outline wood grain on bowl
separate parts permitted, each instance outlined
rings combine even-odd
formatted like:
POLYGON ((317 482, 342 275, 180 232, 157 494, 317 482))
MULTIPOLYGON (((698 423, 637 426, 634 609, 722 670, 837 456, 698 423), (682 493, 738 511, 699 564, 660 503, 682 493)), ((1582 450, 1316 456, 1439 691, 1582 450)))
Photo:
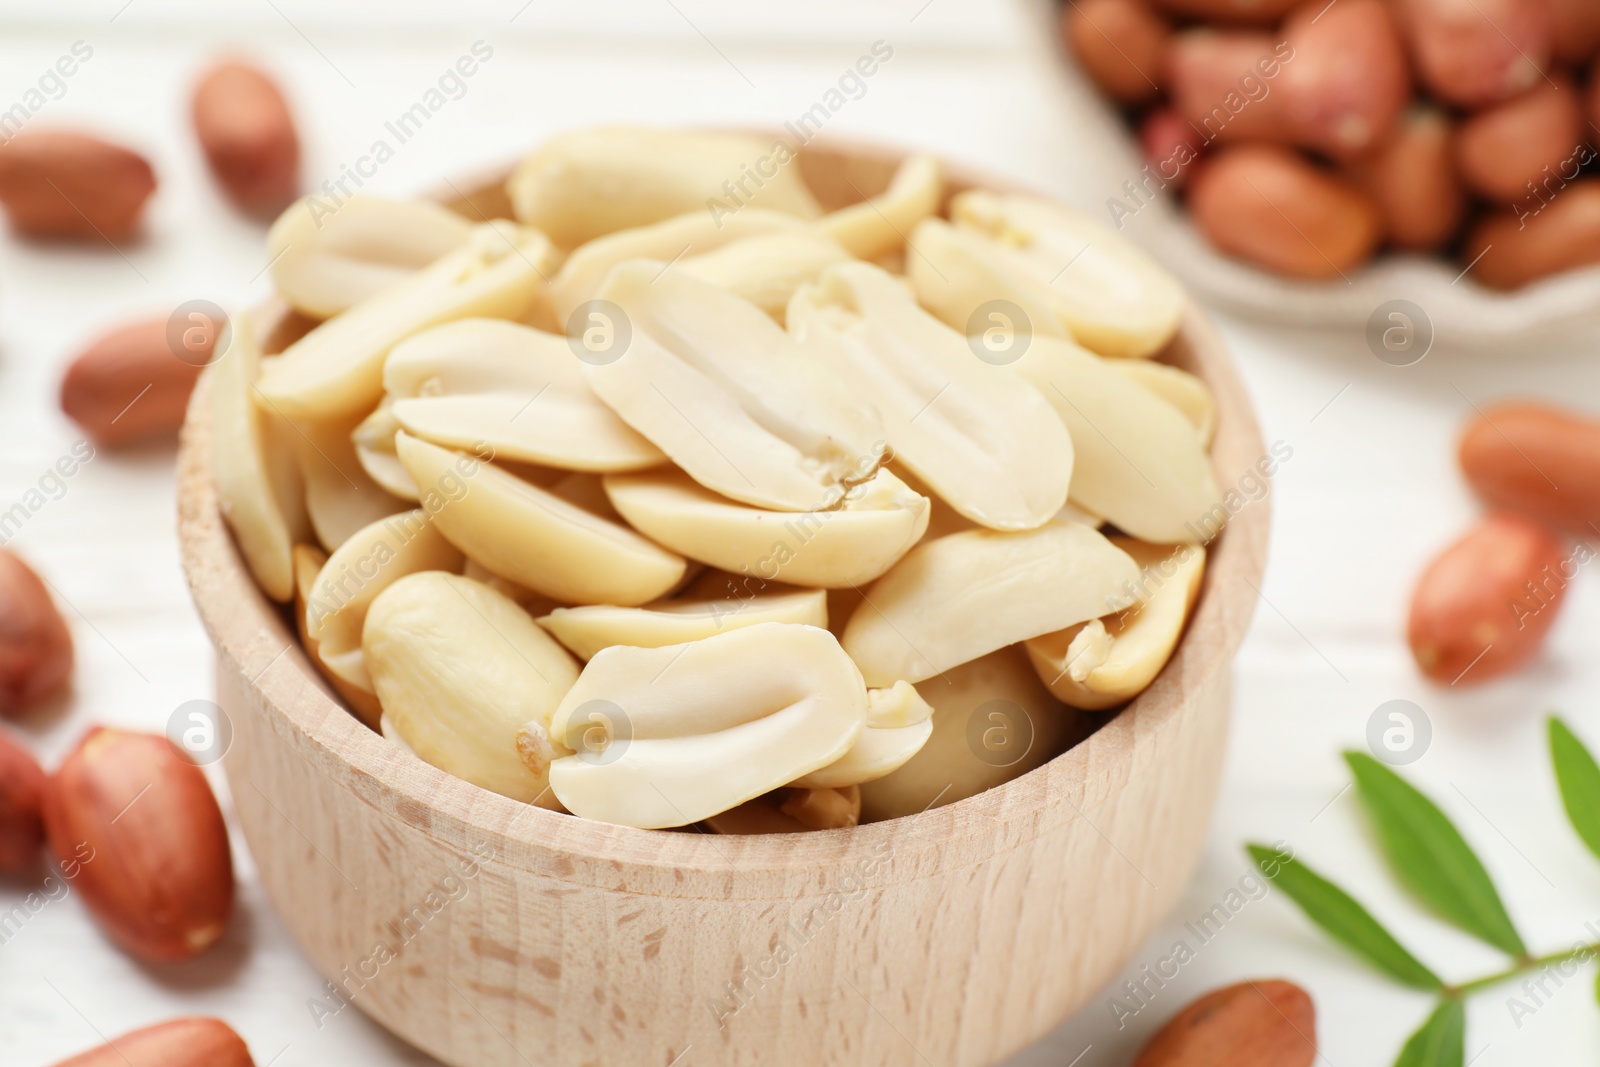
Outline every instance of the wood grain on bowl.
MULTIPOLYGON (((449 1065, 487 1067, 538 1064, 991 1064, 1042 1036, 1118 971, 1178 897, 1199 856, 1221 768, 1232 661, 1253 609, 1267 542, 1268 501, 1245 506, 1214 545, 1206 588, 1184 641, 1154 685, 1086 741, 1038 769, 971 798, 913 816, 850 829, 742 837, 637 830, 570 817, 484 791, 421 762, 363 726, 338 703, 306 659, 282 613, 255 588, 222 522, 210 476, 207 380, 203 380, 186 427, 180 474, 180 532, 189 583, 218 653, 218 696, 236 731, 225 761, 240 822, 275 908, 331 986, 315 1000, 322 1015, 358 1009, 449 1065)), ((1243 387, 1210 324, 1192 307, 1165 359, 1204 377, 1216 395, 1219 422, 1212 454, 1220 485, 1233 485, 1266 454, 1243 387)), ((900 154, 837 144, 807 146, 799 165, 825 208, 882 190, 900 154)), ((465 213, 503 209, 497 183, 486 179, 450 192, 465 213)), ((956 189, 978 183, 971 175, 951 175, 956 189)))

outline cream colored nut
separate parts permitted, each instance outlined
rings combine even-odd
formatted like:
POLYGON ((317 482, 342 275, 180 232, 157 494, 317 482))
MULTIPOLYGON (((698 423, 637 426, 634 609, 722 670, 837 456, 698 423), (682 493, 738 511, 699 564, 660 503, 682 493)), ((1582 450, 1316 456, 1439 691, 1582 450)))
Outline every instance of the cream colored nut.
POLYGON ((910 682, 901 679, 889 687, 869 689, 866 725, 869 729, 890 730, 914 726, 927 720, 932 715, 932 707, 924 700, 910 682))
POLYGON ((393 200, 357 194, 334 207, 319 197, 306 197, 287 208, 269 230, 267 245, 273 283, 282 298, 296 309, 314 318, 330 318, 398 283, 466 243, 473 227, 465 218, 429 200, 393 200))
POLYGON ((1191 545, 1152 545, 1126 538, 1114 538, 1113 542, 1133 557, 1143 570, 1135 591, 1139 602, 1117 614, 1028 640, 1025 645, 1034 668, 1056 698, 1079 709, 1100 710, 1127 702, 1147 688, 1172 655, 1198 596, 1205 565, 1205 549, 1191 545))
POLYGON ((370 728, 380 725, 381 710, 375 694, 352 684, 328 668, 322 659, 318 641, 309 634, 307 626, 307 605, 315 594, 316 580, 326 565, 328 557, 323 550, 311 544, 297 544, 292 553, 295 586, 294 613, 297 631, 306 654, 321 675, 357 718, 370 728))
POLYGON ((779 807, 781 813, 800 822, 806 829, 817 830, 848 828, 858 825, 861 805, 859 790, 852 785, 838 788, 828 787, 809 788, 797 786, 779 807))
MULTIPOLYGON (((957 226, 989 237, 993 262, 999 263, 1009 290, 975 294, 977 304, 992 298, 1016 298, 1015 293, 1023 293, 1023 305, 1039 304, 1052 308, 1075 340, 1103 356, 1146 357, 1160 351, 1176 333, 1188 301, 1180 285, 1161 265, 1109 226, 1081 213, 1034 198, 975 190, 958 195, 951 203, 950 216, 957 226)), ((914 278, 925 272, 915 256, 908 263, 914 278)))
POLYGON ((382 398, 382 367, 392 347, 408 337, 432 326, 468 317, 516 318, 528 308, 557 262, 555 252, 542 234, 501 220, 474 227, 467 245, 319 326, 288 347, 279 362, 262 375, 259 392, 278 412, 291 419, 329 419, 370 413, 382 398))
POLYGON ((420 500, 420 490, 401 464, 395 451, 394 434, 402 428, 393 414, 393 399, 386 395, 379 406, 356 426, 350 436, 358 461, 368 477, 392 495, 402 499, 414 502, 420 500))
POLYGON ((421 441, 403 432, 396 435, 397 454, 419 486, 439 486, 442 492, 430 509, 439 531, 469 557, 495 574, 563 603, 637 605, 660 598, 676 585, 685 572, 685 561, 633 532, 487 462, 472 464, 470 456, 421 441), (465 462, 471 470, 460 473, 465 462))
POLYGON ((210 391, 213 471, 221 513, 232 530, 244 560, 261 589, 274 600, 287 603, 294 595, 291 549, 307 532, 303 488, 299 469, 285 435, 292 432, 272 411, 259 409, 251 398, 262 362, 249 316, 241 315, 235 319, 224 351, 212 373, 210 391))
POLYGON ((1131 591, 1140 574, 1134 560, 1093 529, 1058 519, 1035 531, 1008 533, 977 529, 922 543, 867 591, 866 599, 848 622, 841 643, 860 667, 869 686, 889 686, 901 679, 917 683, 1002 647, 1115 611, 1134 603, 1131 591))
POLYGON ((413 756, 417 755, 415 751, 395 727, 392 720, 386 715, 380 714, 379 719, 379 732, 385 739, 413 756))
POLYGON ((373 601, 367 613, 362 646, 384 714, 394 731, 422 760, 467 781, 516 800, 555 807, 547 779, 531 770, 519 756, 517 734, 525 722, 546 722, 579 675, 575 662, 526 612, 499 593, 461 576, 437 572, 415 574, 394 583, 373 601))
POLYGON ((1152 360, 1115 360, 1107 365, 1128 376, 1179 410, 1194 426, 1204 447, 1209 448, 1217 427, 1217 416, 1214 397, 1202 379, 1179 368, 1152 360))
POLYGON ((627 127, 577 130, 546 140, 517 167, 506 186, 518 219, 547 233, 562 248, 572 248, 602 235, 650 224, 692 211, 705 211, 712 220, 734 218, 747 207, 771 209, 811 220, 821 212, 794 164, 794 151, 785 144, 745 135, 669 131, 627 127))
POLYGON ((923 683, 918 689, 934 707, 932 735, 917 754, 896 771, 861 786, 863 822, 871 822, 911 815, 973 796, 1038 768, 1086 736, 1086 716, 1055 701, 1030 667, 1026 656, 1019 647, 1009 647, 955 668, 942 677, 923 683))
POLYGON ((725 218, 717 218, 702 207, 664 221, 599 237, 572 251, 546 291, 550 308, 563 330, 577 306, 596 297, 610 270, 624 262, 643 259, 667 263, 697 257, 748 238, 785 233, 806 233, 807 224, 793 215, 752 207, 725 218))
POLYGON ((1071 489, 1072 501, 1141 540, 1167 544, 1205 540, 1215 534, 1213 511, 1221 501, 1210 461, 1192 423, 1176 408, 1105 361, 1067 341, 1036 337, 1013 368, 1052 404, 1074 441, 1076 462, 1071 489))
POLYGON ((829 765, 802 777, 791 784, 797 787, 812 789, 830 789, 854 786, 881 778, 904 765, 925 745, 933 730, 931 718, 901 727, 884 728, 866 727, 843 757, 829 765))
POLYGON ((816 285, 802 289, 791 303, 787 323, 805 351, 853 391, 878 406, 894 455, 953 508, 975 522, 997 529, 1037 528, 1056 514, 1065 502, 1073 465, 1073 442, 1037 391, 1008 370, 977 359, 965 338, 922 310, 898 280, 870 264, 853 263, 830 268, 816 285))
POLYGON ((294 423, 292 441, 298 456, 305 488, 307 510, 312 527, 323 547, 332 552, 357 531, 385 517, 410 509, 410 503, 388 492, 368 475, 358 457, 352 433, 358 427, 350 418, 294 423))
POLYGON ((765 623, 682 645, 648 649, 614 646, 591 659, 553 717, 550 735, 576 754, 556 759, 549 770, 552 787, 566 808, 581 817, 644 828, 686 825, 735 806, 835 761, 849 749, 863 728, 867 700, 859 672, 828 631, 809 626, 765 623))
POLYGON ((589 660, 604 648, 616 645, 650 648, 681 644, 710 637, 734 628, 768 622, 800 624, 827 628, 826 593, 820 589, 758 596, 745 600, 717 599, 710 600, 682 599, 663 600, 640 608, 605 605, 559 608, 536 620, 579 659, 589 660))
POLYGON ((354 687, 369 692, 375 691, 362 653, 362 628, 371 603, 381 592, 404 577, 421 571, 458 571, 462 564, 462 554, 441 535, 425 510, 419 509, 387 517, 355 533, 332 553, 316 579, 306 603, 305 622, 307 636, 317 643, 320 660, 327 669, 354 687))
POLYGON ((383 379, 395 419, 410 434, 447 447, 468 448, 484 441, 501 458, 581 471, 636 470, 664 463, 664 455, 622 421, 592 392, 566 338, 502 320, 465 319, 426 330, 395 346, 384 364, 383 379))
POLYGON ((604 485, 616 509, 637 529, 675 551, 730 572, 750 576, 760 582, 780 581, 805 586, 833 588, 861 585, 882 575, 920 540, 930 515, 929 499, 916 494, 888 470, 879 470, 863 483, 835 495, 841 502, 833 509, 797 513, 754 508, 724 499, 675 469, 605 477, 604 485))
POLYGON ((883 435, 875 411, 797 346, 785 331, 754 305, 722 289, 663 266, 642 261, 624 264, 611 272, 599 296, 618 305, 630 323, 631 341, 623 352, 584 362, 590 384, 607 404, 702 485, 734 500, 775 510, 806 511, 828 504, 828 494, 845 479, 861 477, 861 464, 875 462, 883 435))
POLYGON ((943 165, 936 157, 914 154, 901 162, 884 193, 825 215, 816 222, 816 229, 836 241, 858 259, 875 260, 903 249, 907 237, 922 220, 936 213, 942 200, 944 187, 943 165))
POLYGON ((780 324, 784 323, 788 301, 801 286, 816 281, 824 270, 838 263, 850 261, 851 255, 837 243, 820 234, 800 230, 745 238, 707 253, 682 259, 673 269, 723 288, 754 304, 780 324))
POLYGON ((723 812, 707 817, 701 824, 715 834, 742 835, 807 832, 812 828, 783 812, 779 808, 788 800, 788 791, 780 790, 756 798, 723 812))
POLYGON ((537 619, 561 606, 558 601, 500 577, 469 558, 462 569, 463 576, 486 585, 510 599, 537 619))
POLYGON ((1019 278, 1015 265, 1010 263, 1002 246, 986 233, 975 229, 958 227, 932 216, 919 223, 911 235, 910 245, 917 253, 906 258, 905 272, 920 303, 938 318, 965 335, 995 327, 1027 336, 1071 337, 1048 292, 1019 278), (1005 300, 1021 311, 1020 321, 1012 322, 1017 312, 989 305, 1005 300))

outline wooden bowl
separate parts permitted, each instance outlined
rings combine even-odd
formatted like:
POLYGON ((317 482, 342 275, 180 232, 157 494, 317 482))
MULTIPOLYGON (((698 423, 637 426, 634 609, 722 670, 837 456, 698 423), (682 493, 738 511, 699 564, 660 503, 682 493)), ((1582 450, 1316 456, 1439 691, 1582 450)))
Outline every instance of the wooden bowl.
MULTIPOLYGON (((319 1015, 354 1006, 452 1067, 716 1064, 988 1065, 1033 1042, 1081 1005, 1126 963, 1181 893, 1204 842, 1224 754, 1232 661, 1255 605, 1270 521, 1267 500, 1245 505, 1213 547, 1202 600, 1173 659, 1149 690, 1074 749, 1004 786, 916 816, 841 831, 734 838, 632 829, 557 814, 476 788, 417 760, 365 728, 332 697, 300 648, 282 610, 261 595, 234 548, 212 485, 206 381, 190 409, 180 460, 180 534, 186 577, 217 652, 218 699, 235 731, 225 763, 238 819, 276 911, 329 983, 319 1015)), ((1212 452, 1220 485, 1230 487, 1266 453, 1244 389, 1206 317, 1192 307, 1166 359, 1205 377, 1215 394, 1220 422, 1212 452)), ((899 154, 839 145, 806 148, 801 165, 826 207, 883 189, 899 154)), ((455 204, 468 216, 506 214, 498 181, 463 186, 455 204)), ((287 320, 264 331, 270 351, 303 326, 287 320)))

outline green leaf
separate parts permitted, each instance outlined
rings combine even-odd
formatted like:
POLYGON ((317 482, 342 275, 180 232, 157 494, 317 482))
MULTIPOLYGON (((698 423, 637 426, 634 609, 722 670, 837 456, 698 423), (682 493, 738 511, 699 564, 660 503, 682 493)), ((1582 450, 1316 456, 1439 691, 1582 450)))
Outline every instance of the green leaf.
POLYGON ((1461 1000, 1451 999, 1442 1002, 1423 1025, 1408 1040, 1393 1067, 1463 1067, 1465 1060, 1465 1008, 1461 1000))
POLYGON ((1569 727, 1557 717, 1551 716, 1548 725, 1552 761, 1563 803, 1569 819, 1578 835, 1593 853, 1600 857, 1600 765, 1569 727))
POLYGON ((1415 895, 1449 922, 1520 959, 1528 953, 1484 867, 1454 825, 1433 802, 1385 765, 1363 752, 1346 752, 1346 759, 1354 775, 1360 796, 1376 828, 1378 839, 1392 871, 1415 895))
POLYGON ((1443 981, 1413 956, 1359 903, 1342 890, 1285 853, 1266 846, 1250 845, 1247 849, 1265 877, 1284 891, 1318 926, 1378 969, 1401 983, 1420 989, 1435 990, 1443 987, 1443 981))

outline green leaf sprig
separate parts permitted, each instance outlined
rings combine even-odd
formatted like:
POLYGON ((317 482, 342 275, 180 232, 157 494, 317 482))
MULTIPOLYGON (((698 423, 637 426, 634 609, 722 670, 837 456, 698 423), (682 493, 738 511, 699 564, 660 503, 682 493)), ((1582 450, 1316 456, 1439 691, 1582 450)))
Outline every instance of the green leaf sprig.
MULTIPOLYGON (((1600 942, 1542 956, 1529 953, 1487 871, 1464 837, 1433 801, 1384 764, 1361 752, 1346 752, 1345 757, 1385 861, 1397 880, 1438 917, 1507 954, 1512 963, 1506 969, 1468 981, 1448 984, 1410 952, 1350 894, 1281 849, 1254 844, 1247 847, 1256 866, 1331 937, 1387 977, 1409 987, 1438 994, 1437 1007, 1401 1050, 1393 1067, 1465 1067, 1466 997, 1546 966, 1600 957, 1600 942)), ((1574 830, 1591 852, 1600 858, 1600 765, 1567 724, 1552 716, 1548 723, 1551 756, 1562 801, 1574 830)))

